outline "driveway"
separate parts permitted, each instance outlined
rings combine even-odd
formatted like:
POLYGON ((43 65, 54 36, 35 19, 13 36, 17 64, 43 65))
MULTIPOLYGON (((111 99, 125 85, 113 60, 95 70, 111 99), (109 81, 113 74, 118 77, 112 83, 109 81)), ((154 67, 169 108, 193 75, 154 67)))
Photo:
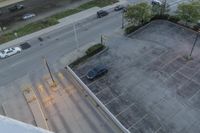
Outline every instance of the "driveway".
MULTIPOLYGON (((193 54, 193 60, 188 61, 183 57, 189 54, 193 42, 195 37, 195 33, 189 30, 166 21, 154 21, 144 28, 133 34, 128 37, 124 37, 117 32, 108 37, 106 44, 109 46, 109 50, 100 55, 93 57, 86 62, 77 66, 73 69, 76 73, 87 85, 91 90, 125 127, 133 133, 198 133, 200 130, 199 122, 200 124, 200 73, 199 69, 200 63, 199 52, 199 47, 196 47, 193 54), (98 64, 103 64, 107 65, 109 72, 105 75, 93 81, 86 80, 86 74, 92 67, 98 64)), ((196 43, 199 44, 200 40, 196 43)))

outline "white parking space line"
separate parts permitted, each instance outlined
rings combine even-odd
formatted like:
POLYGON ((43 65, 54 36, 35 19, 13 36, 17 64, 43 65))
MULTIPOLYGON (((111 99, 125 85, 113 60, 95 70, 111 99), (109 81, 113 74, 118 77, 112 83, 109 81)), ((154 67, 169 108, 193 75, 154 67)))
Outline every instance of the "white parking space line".
POLYGON ((125 112, 132 106, 136 104, 134 103, 131 104, 119 113, 114 117, 117 117, 124 112, 125 112))

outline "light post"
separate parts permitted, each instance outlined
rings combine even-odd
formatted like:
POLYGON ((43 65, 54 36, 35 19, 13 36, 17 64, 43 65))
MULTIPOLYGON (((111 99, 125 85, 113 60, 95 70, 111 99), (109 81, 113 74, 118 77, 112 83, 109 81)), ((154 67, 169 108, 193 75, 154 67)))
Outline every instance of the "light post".
POLYGON ((74 22, 73 27, 74 33, 76 45, 77 51, 79 51, 79 42, 76 29, 75 23, 74 22))
POLYGON ((56 83, 53 77, 50 69, 47 61, 45 57, 43 58, 44 60, 44 62, 48 70, 50 77, 52 81, 52 87, 56 87, 56 83))
POLYGON ((189 55, 190 60, 195 46, 197 42, 199 36, 200 30, 198 31, 197 32, 194 43, 193 44, 191 51, 189 55))
POLYGON ((121 27, 123 30, 124 26, 124 11, 122 11, 122 25, 121 27))

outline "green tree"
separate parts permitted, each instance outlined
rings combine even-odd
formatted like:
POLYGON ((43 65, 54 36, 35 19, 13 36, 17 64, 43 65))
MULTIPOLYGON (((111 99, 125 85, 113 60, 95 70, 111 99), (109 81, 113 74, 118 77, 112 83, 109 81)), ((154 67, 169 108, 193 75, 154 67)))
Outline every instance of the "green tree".
POLYGON ((155 15, 163 15, 168 14, 168 13, 170 9, 169 8, 169 3, 168 5, 167 0, 164 0, 161 5, 157 4, 153 4, 152 7, 152 14, 155 15))
POLYGON ((197 23, 198 21, 199 19, 200 21, 200 2, 199 0, 197 1, 193 1, 189 3, 183 3, 179 5, 178 4, 177 14, 178 16, 181 20, 185 21, 186 26, 188 22, 197 23))
POLYGON ((133 24, 134 25, 140 25, 150 20, 151 16, 151 8, 149 4, 147 3, 142 3, 134 5, 129 5, 127 9, 127 12, 125 13, 125 17, 129 23, 133 24))

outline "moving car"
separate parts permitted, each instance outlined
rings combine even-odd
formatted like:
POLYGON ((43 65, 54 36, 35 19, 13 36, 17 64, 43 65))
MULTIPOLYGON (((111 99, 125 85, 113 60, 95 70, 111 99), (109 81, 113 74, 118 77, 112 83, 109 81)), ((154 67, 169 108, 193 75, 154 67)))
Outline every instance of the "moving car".
POLYGON ((107 73, 108 71, 107 67, 103 65, 99 65, 90 70, 87 74, 87 79, 92 80, 107 73))
POLYGON ((3 59, 16 54, 21 52, 21 48, 19 47, 12 47, 14 48, 9 48, 5 49, 2 51, 0 51, 0 58, 3 59))
POLYGON ((107 11, 101 10, 97 12, 97 17, 100 18, 109 14, 107 11))
POLYGON ((114 10, 115 11, 125 10, 123 9, 126 8, 122 5, 119 5, 115 7, 114 10))
POLYGON ((24 5, 18 4, 16 5, 15 5, 9 8, 9 11, 12 12, 13 12, 24 9, 24 5))
POLYGON ((26 20, 36 16, 36 14, 32 13, 28 13, 22 16, 23 21, 24 20, 26 20))
POLYGON ((152 5, 162 5, 162 2, 158 0, 153 0, 151 1, 152 5))

